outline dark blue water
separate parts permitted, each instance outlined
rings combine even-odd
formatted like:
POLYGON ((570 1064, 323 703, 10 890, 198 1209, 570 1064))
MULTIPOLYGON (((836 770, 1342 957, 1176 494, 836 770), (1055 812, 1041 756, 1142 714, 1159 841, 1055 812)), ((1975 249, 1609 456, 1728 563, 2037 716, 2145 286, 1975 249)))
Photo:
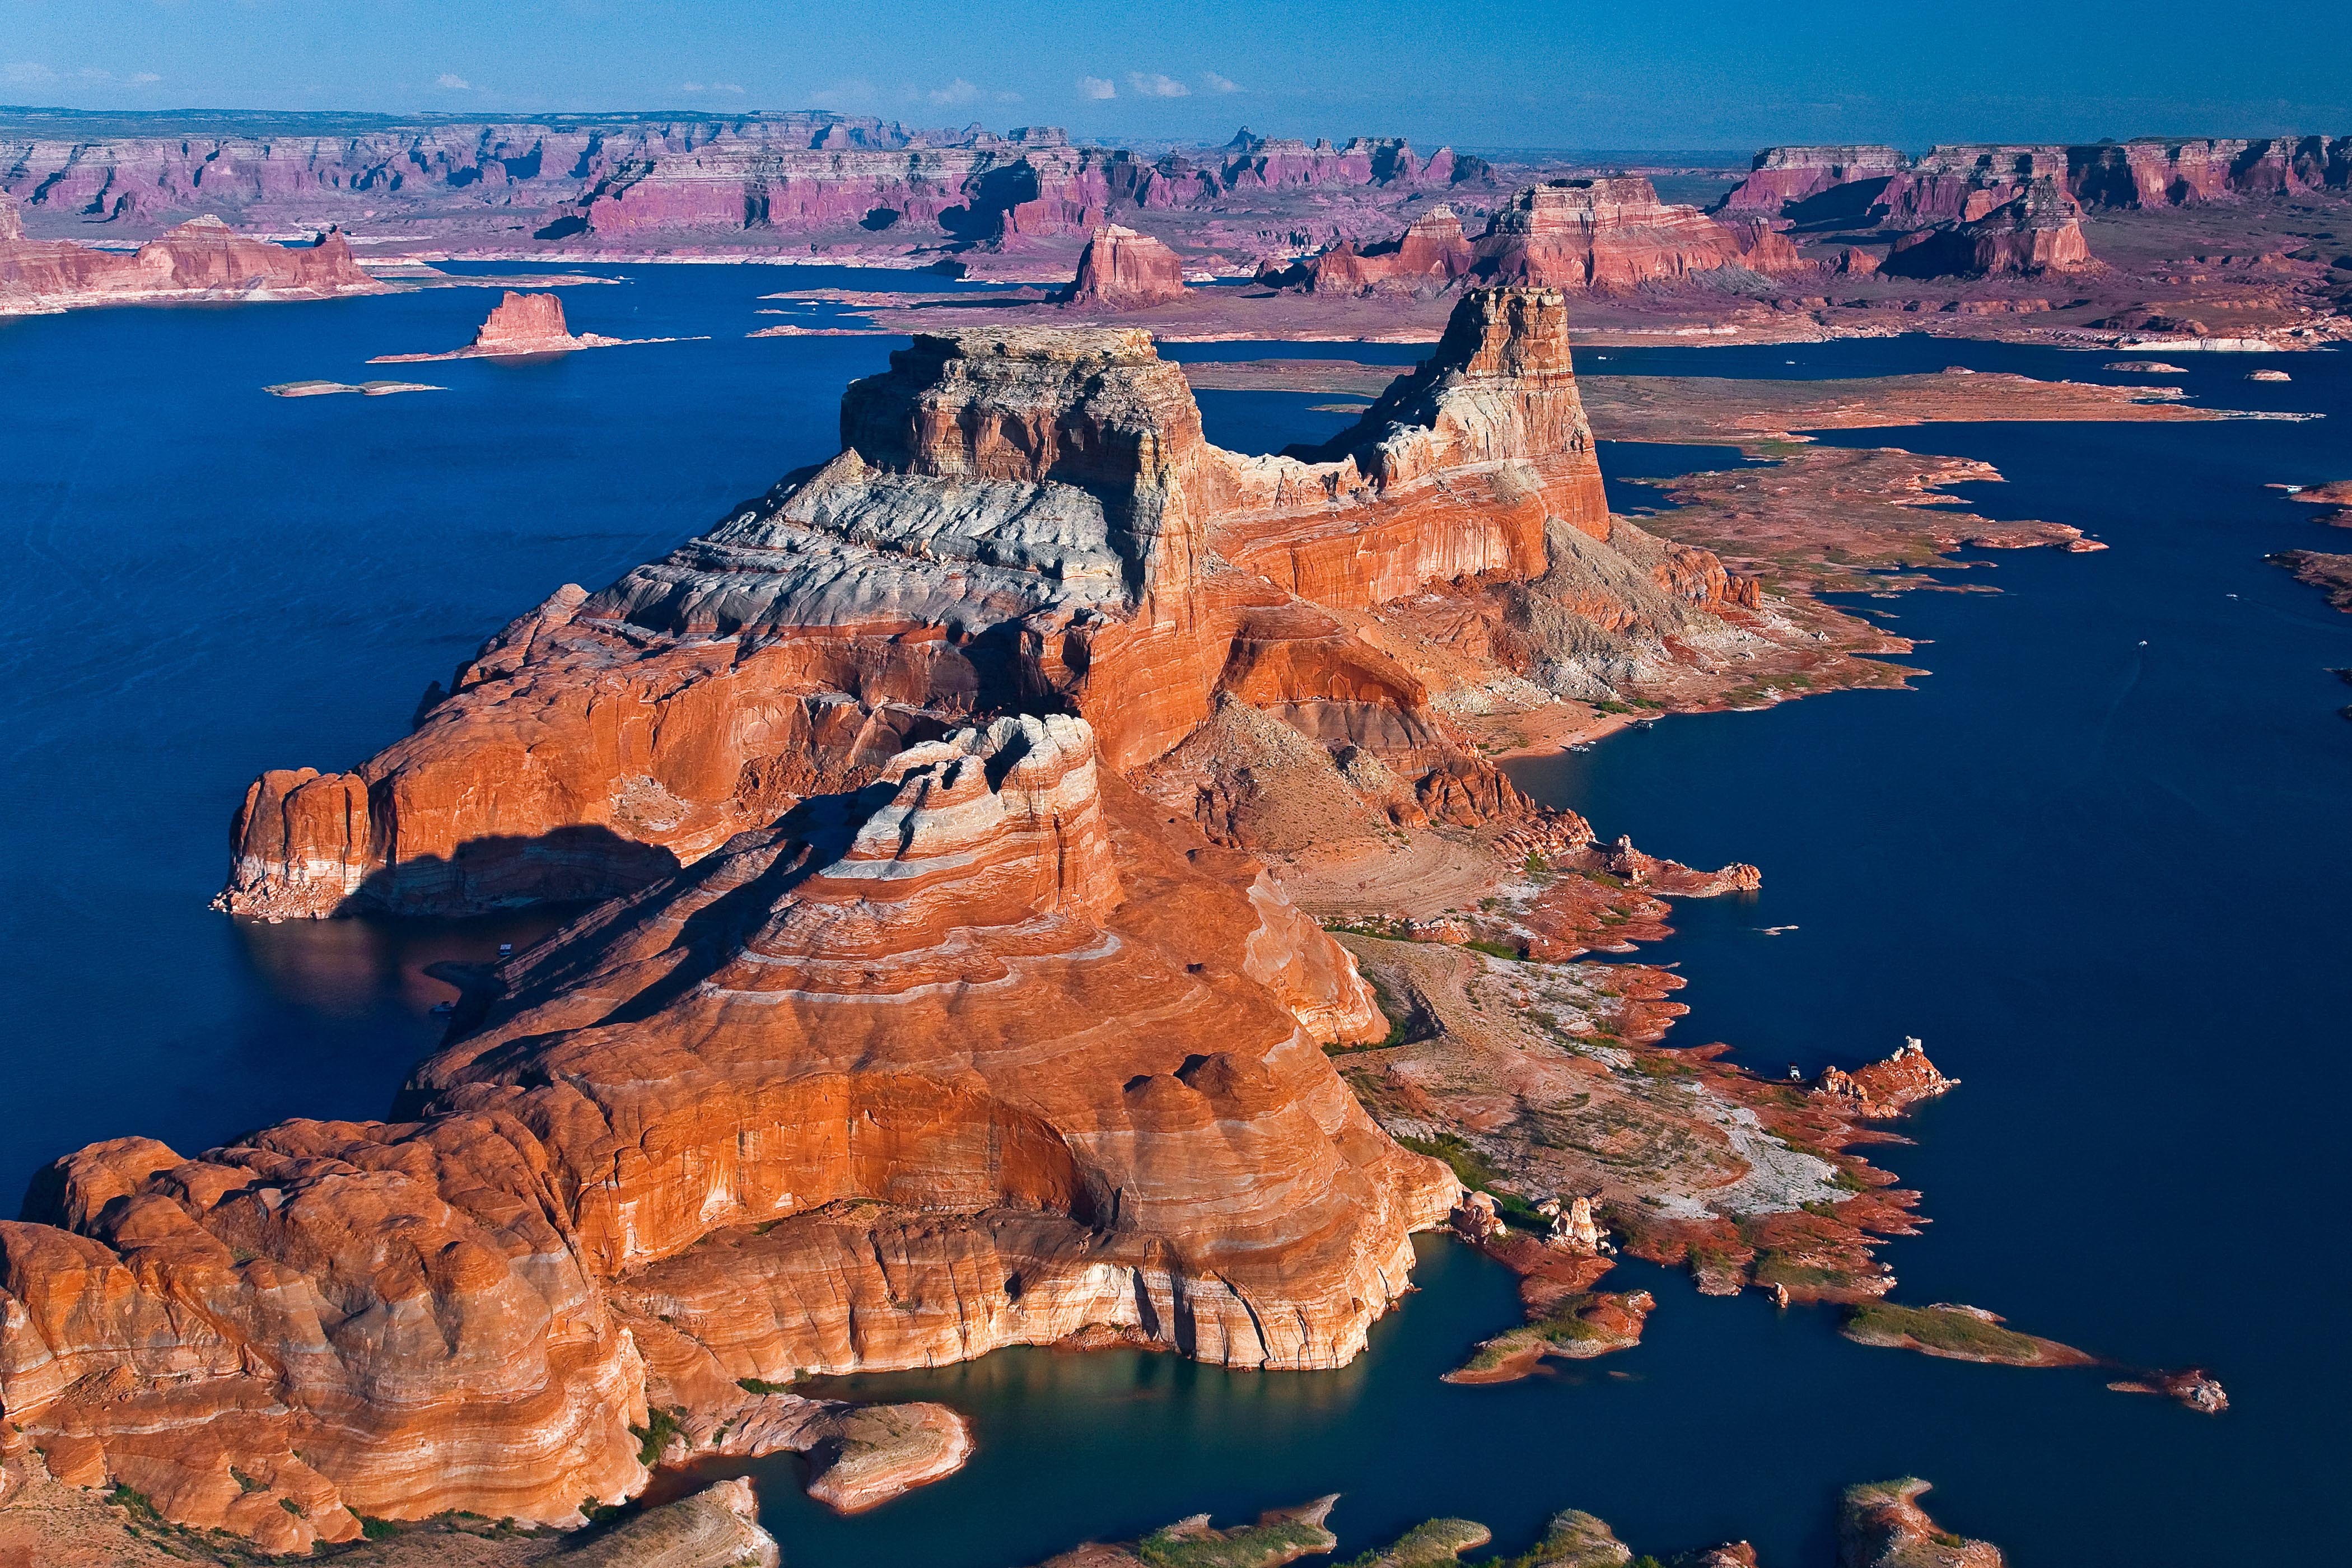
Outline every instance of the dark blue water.
MULTIPOLYGON (((853 1521, 833 1519, 763 1463, 765 1511, 793 1560, 998 1568, 1208 1508, 1226 1518, 1334 1489, 1349 1551, 1434 1512, 1479 1517, 1516 1549, 1559 1507, 1590 1508, 1650 1552, 1747 1535, 1772 1563, 1822 1563, 1838 1486, 1913 1470, 1936 1479, 1937 1516, 2032 1564, 2317 1559, 2345 1521, 2336 1485, 2351 1447, 2344 1258, 2347 817, 2352 624, 2260 556, 2342 540, 2262 484, 2351 477, 2352 360, 2299 355, 2286 387, 2242 383, 2246 358, 2208 356, 2181 379, 2218 403, 2330 411, 2323 424, 1927 427, 1884 438, 1994 460, 2009 478, 1969 495, 1979 510, 2078 523, 2115 546, 2103 555, 2010 554, 1971 576, 2007 592, 1881 600, 1934 671, 1912 692, 1831 696, 1759 713, 1677 720, 1520 771, 1524 783, 1664 854, 1765 868, 1756 900, 1687 905, 1663 956, 1691 979, 1683 1043, 1721 1038, 1760 1063, 1853 1061, 1916 1032, 1966 1086, 1918 1116, 1882 1161, 1927 1193, 1927 1234, 1889 1247, 1907 1300, 1976 1300, 2030 1328, 2133 1363, 2210 1365, 2236 1405, 2220 1420, 2104 1391, 2097 1374, 1980 1368, 1847 1345, 1826 1313, 1697 1298, 1678 1274, 1628 1266, 1662 1300, 1645 1345, 1570 1375, 1495 1389, 1448 1388, 1434 1374, 1515 1313, 1509 1279, 1480 1258, 1428 1239, 1421 1286, 1354 1367, 1321 1374, 1232 1374, 1150 1355, 1010 1352, 966 1368, 854 1381, 861 1394, 946 1398, 972 1414, 982 1448, 965 1473, 853 1521)), ((367 376, 366 355, 462 342, 490 300, 471 289, 292 308, 100 312, 0 324, 5 574, 0 578, 0 918, 17 1005, 0 1163, 7 1184, 87 1139, 143 1131, 193 1149, 284 1114, 374 1115, 432 1034, 425 961, 485 954, 513 925, 232 924, 203 908, 222 876, 227 816, 249 775, 266 765, 348 766, 401 731, 422 686, 561 581, 603 582, 833 447, 840 384, 881 364, 890 339, 744 340, 763 294, 800 280, 872 288, 873 275, 675 267, 566 294, 575 325, 621 337, 709 332, 712 342, 596 352, 543 363, 407 366, 450 391, 375 400, 266 398, 267 382, 367 376)), ((1651 374, 1853 374, 1965 364, 2092 377, 2102 358, 1896 339, 1787 349, 1610 351, 1609 369, 1651 374)), ((1657 479, 1725 456, 1611 450, 1618 478, 1657 479)), ((1251 445, 1253 409, 1203 399, 1214 438, 1251 445)))
POLYGON ((418 973, 438 957, 480 957, 545 927, 545 918, 448 925, 362 922, 236 924, 205 908, 225 876, 229 816, 253 774, 270 766, 350 767, 404 731, 420 693, 501 625, 568 579, 595 586, 716 521, 730 504, 836 450, 841 384, 881 367, 894 339, 747 339, 764 294, 796 284, 867 288, 877 274, 839 268, 669 267, 645 281, 563 289, 572 327, 627 338, 711 334, 711 341, 611 349, 546 361, 367 366, 369 356, 462 345, 498 294, 467 288, 306 305, 114 310, 0 321, 0 933, 16 1016, 0 1131, 0 1213, 39 1163, 97 1138, 141 1132, 193 1151, 287 1115, 375 1116, 437 1032, 427 1010, 449 991, 418 973), (448 390, 379 397, 273 398, 262 387, 293 379, 436 382, 448 390))

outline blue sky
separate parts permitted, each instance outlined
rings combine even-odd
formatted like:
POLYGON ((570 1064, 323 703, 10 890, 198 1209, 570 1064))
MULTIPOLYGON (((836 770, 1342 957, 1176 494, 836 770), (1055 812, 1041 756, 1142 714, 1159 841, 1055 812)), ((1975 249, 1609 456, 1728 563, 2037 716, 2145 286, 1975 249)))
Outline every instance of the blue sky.
POLYGON ((873 0, 832 5, 687 0, 0 0, 0 103, 102 109, 233 108, 434 110, 470 115, 563 110, 827 108, 929 125, 1053 123, 1104 138, 1221 140, 1238 125, 1289 135, 1409 134, 1417 143, 1496 147, 1749 148, 1774 142, 2092 139, 2138 134, 2352 133, 2352 5, 1918 5, 1901 0, 1682 0, 1674 5, 1508 4, 1170 1, 1157 5, 873 0))

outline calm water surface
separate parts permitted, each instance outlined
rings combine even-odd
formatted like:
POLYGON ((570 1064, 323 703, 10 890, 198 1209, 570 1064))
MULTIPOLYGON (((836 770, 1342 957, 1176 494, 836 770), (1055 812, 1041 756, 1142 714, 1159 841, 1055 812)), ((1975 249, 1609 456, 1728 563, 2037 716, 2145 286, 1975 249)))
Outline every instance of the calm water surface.
MULTIPOLYGON (((1466 1249, 1425 1237, 1417 1293, 1377 1329, 1369 1355, 1330 1374, 1232 1374, 1155 1355, 1010 1352, 946 1371, 839 1381, 866 1396, 943 1398, 972 1415, 982 1447, 965 1473, 853 1521, 799 1497, 788 1459, 751 1466, 790 1561, 1002 1568, 1207 1508, 1225 1518, 1333 1490, 1348 1551, 1435 1512, 1478 1517, 1517 1549, 1560 1506, 1590 1508, 1650 1552, 1745 1535, 1775 1564, 1826 1563, 1830 1502, 1843 1483, 1916 1470, 1937 1481, 1937 1516, 2032 1564, 2315 1560, 2347 1523, 2338 1485, 2352 1447, 2344 1248, 2348 818, 2352 624, 2260 556, 2345 540, 2263 485, 2352 477, 2352 359, 2283 356, 2291 384, 2246 384, 2247 356, 2190 356, 2186 385, 2217 405, 2329 412, 2315 424, 1927 427, 1881 438, 1995 461, 2008 482, 1970 487, 1979 510, 2075 522, 2113 546, 2103 555, 2008 554, 1941 576, 2004 590, 1868 601, 1924 646, 1916 691, 1832 696, 1759 713, 1676 720, 1517 771, 1524 785, 1664 855, 1764 867, 1756 898, 1685 905, 1663 958, 1691 979, 1680 1043, 1723 1039, 1758 1064, 1852 1062, 1917 1033, 1966 1087, 1918 1115, 1881 1161, 1927 1194, 1927 1232, 1888 1248, 1906 1300, 1977 1301, 2035 1330, 2132 1363, 2210 1365, 2232 1393, 2221 1419, 2105 1392, 2097 1374, 1980 1368, 1847 1345, 1826 1313, 1698 1298, 1680 1275, 1632 1264, 1617 1279, 1661 1297, 1644 1345, 1573 1373, 1483 1390, 1436 1383, 1469 1343, 1517 1316, 1509 1278, 1466 1249)), ((424 685, 563 580, 599 584, 834 447, 840 384, 880 366, 894 339, 747 340, 761 295, 794 281, 871 288, 872 273, 651 267, 565 293, 574 326, 618 336, 711 335, 535 363, 404 366, 448 391, 388 398, 270 399, 268 382, 369 377, 366 356, 461 343, 492 299, 470 288, 302 307, 108 311, 0 323, 0 924, 16 990, 0 1184, 89 1140, 137 1131, 193 1150, 287 1114, 375 1115, 434 1034, 424 964, 534 935, 546 920, 238 925, 209 912, 234 803, 264 766, 349 767, 401 731, 424 685)), ((1780 349, 1597 351, 1592 372, 1832 376, 1966 366, 2102 379, 2101 357, 1906 339, 1780 349)), ((1212 438, 1263 451, 1346 423, 1324 395, 1203 394, 1212 438)), ((1656 505, 1655 479, 1732 460, 1727 448, 1604 448, 1618 505, 1656 505)), ((1190 345, 1186 358, 1345 350, 1190 345)))

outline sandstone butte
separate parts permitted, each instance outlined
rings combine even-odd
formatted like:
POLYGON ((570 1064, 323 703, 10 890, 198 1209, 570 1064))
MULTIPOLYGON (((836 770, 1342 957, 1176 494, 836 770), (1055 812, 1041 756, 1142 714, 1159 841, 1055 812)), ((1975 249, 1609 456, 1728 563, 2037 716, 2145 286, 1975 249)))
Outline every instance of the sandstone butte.
POLYGON ((560 297, 552 293, 526 294, 509 290, 490 311, 468 345, 454 351, 373 356, 370 363, 420 363, 470 358, 518 357, 565 353, 578 350, 677 341, 667 339, 625 340, 594 333, 573 334, 568 330, 560 297))
POLYGON ((937 1406, 849 1411, 772 1390, 802 1373, 912 1366, 1103 1332, 1234 1365, 1321 1368, 1346 1362, 1407 1283, 1409 1231, 1442 1222, 1461 1191, 1451 1172, 1387 1139, 1318 1048, 1387 1031, 1356 967, 1242 847, 1211 842, 1190 791, 1147 795, 1150 763, 1240 707, 1314 748, 1332 779, 1402 821, 1532 821, 1554 845, 1591 841, 1580 820, 1530 806, 1463 741, 1449 710, 1500 681, 1567 680, 1598 633, 1728 637, 1755 598, 1714 560, 1609 518, 1556 290, 1494 289, 1465 296, 1435 353, 1324 454, 1247 458, 1207 445, 1183 378, 1136 331, 998 331, 921 338, 844 397, 842 454, 596 596, 568 588, 488 643, 408 737, 352 775, 268 774, 239 810, 231 910, 317 915, 356 905, 446 910, 537 898, 619 894, 484 980, 385 1122, 290 1121, 191 1159, 147 1139, 98 1144, 53 1165, 0 1241, 0 1404, 63 1479, 131 1484, 173 1520, 245 1531, 278 1552, 447 1510, 560 1523, 644 1485, 646 1459, 797 1447, 830 1460, 812 1489, 852 1508, 960 1464, 970 1438, 937 1406))
POLYGON ((347 238, 339 231, 327 232, 309 247, 290 247, 240 236, 216 217, 200 217, 181 225, 130 254, 99 250, 68 241, 28 241, 14 205, 0 197, 0 315, 53 312, 77 307, 119 303, 237 300, 308 300, 382 291, 386 287, 356 266, 347 238))
POLYGON ((276 770, 255 781, 236 816, 226 910, 253 916, 324 915, 350 908, 447 913, 542 899, 605 896, 646 886, 812 795, 861 787, 903 746, 993 711, 1072 710, 1089 720, 1110 768, 1128 774, 1166 756, 1236 700, 1328 748, 1324 764, 1389 817, 1475 822, 1527 808, 1453 721, 1510 696, 1589 689, 1584 660, 1626 654, 1612 638, 1697 641, 1746 635, 1755 590, 1706 552, 1666 543, 1609 514, 1569 355, 1565 300, 1556 290, 1486 289, 1465 296, 1430 362, 1395 383, 1354 428, 1310 456, 1243 457, 1208 445, 1187 383, 1139 331, 999 329, 919 338, 844 397, 842 454, 594 595, 569 585, 499 634, 424 702, 415 731, 348 774, 276 770))
POLYGON ((1637 177, 1559 179, 1521 189, 1495 214, 1480 238, 1470 240, 1449 207, 1423 213, 1397 240, 1361 248, 1345 242, 1292 267, 1261 272, 1261 280, 1318 293, 1436 292, 1465 278, 1515 285, 1610 292, 1632 289, 1646 283, 1670 283, 1733 265, 1767 274, 1812 269, 1789 240, 1762 220, 1710 217, 1695 207, 1662 203, 1648 180, 1637 177))
POLYGON ((1095 229, 1080 256, 1074 282, 1060 297, 1060 303, 1080 309, 1123 310, 1144 308, 1182 299, 1186 293, 1181 263, 1176 254, 1159 239, 1114 224, 1095 229))

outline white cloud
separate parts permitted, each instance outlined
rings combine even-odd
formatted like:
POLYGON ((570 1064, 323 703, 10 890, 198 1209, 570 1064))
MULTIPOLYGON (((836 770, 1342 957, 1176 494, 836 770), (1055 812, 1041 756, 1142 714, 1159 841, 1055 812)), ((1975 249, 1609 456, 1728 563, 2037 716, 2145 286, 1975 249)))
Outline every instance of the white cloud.
POLYGON ((697 81, 690 81, 681 84, 681 89, 689 94, 708 92, 742 96, 746 89, 739 84, 721 82, 704 83, 697 81))
POLYGON ((1116 98, 1116 87, 1110 80, 1088 76, 1079 78, 1077 85, 1080 95, 1088 100, 1109 100, 1116 98))
POLYGON ((1183 83, 1163 74, 1130 72, 1128 79, 1132 89, 1139 93, 1149 97, 1173 98, 1190 96, 1190 89, 1183 83))
POLYGON ((35 84, 47 83, 56 79, 56 72, 42 63, 26 61, 11 63, 0 71, 0 78, 13 84, 35 84))
POLYGON ((994 101, 1004 103, 1015 103, 1023 101, 1023 95, 1017 92, 1007 90, 998 90, 992 95, 994 101))
POLYGON ((156 84, 163 79, 156 72, 139 72, 129 79, 130 84, 135 86, 145 86, 156 84))
POLYGON ((957 78, 945 86, 929 91, 927 96, 930 103, 942 105, 970 103, 980 98, 980 90, 971 83, 961 78, 957 78))
POLYGON ((1236 83, 1216 72, 1202 72, 1202 81, 1210 91, 1222 94, 1233 93, 1241 90, 1236 83))
POLYGON ((835 109, 869 104, 877 98, 876 89, 869 80, 863 79, 850 79, 832 85, 808 96, 807 101, 814 107, 824 109, 835 109))
POLYGON ((453 73, 444 72, 436 79, 436 85, 445 89, 459 91, 471 90, 471 83, 465 79, 453 73))
POLYGON ((112 80, 112 73, 105 69, 95 68, 83 68, 76 73, 81 80, 98 82, 112 80))

